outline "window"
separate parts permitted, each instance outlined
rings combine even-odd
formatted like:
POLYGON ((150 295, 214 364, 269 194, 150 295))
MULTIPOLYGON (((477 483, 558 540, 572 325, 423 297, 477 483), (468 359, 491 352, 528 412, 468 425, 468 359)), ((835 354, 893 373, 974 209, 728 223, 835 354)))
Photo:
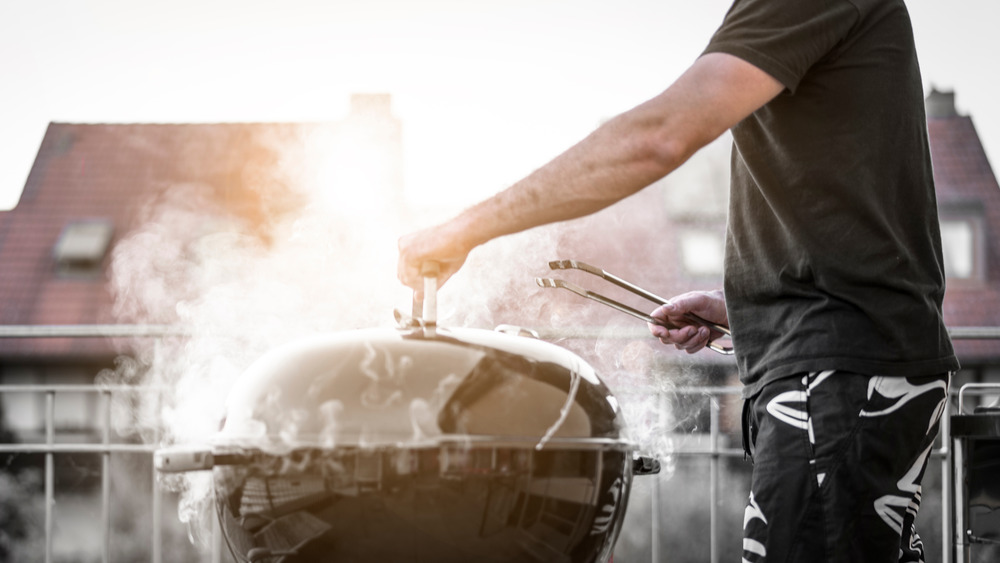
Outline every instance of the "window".
POLYGON ((113 229, 112 223, 108 220, 95 219, 75 221, 66 225, 53 250, 57 271, 61 275, 72 276, 79 275, 86 276, 98 274, 112 237, 113 229))
POLYGON ((723 234, 719 232, 694 228, 685 228, 681 233, 681 241, 680 248, 684 267, 686 272, 695 276, 717 276, 723 274, 725 246, 723 234))
MULTIPOLYGON (((46 424, 46 397, 44 392, 0 392, 0 427, 14 433, 20 441, 34 441, 45 435, 46 424)), ((86 391, 63 391, 55 394, 53 420, 55 431, 67 433, 82 433, 91 432, 100 427, 97 411, 99 397, 97 393, 86 391)), ((28 365, 5 368, 0 376, 5 385, 49 385, 85 383, 92 378, 92 366, 87 365, 49 368, 28 365)))
POLYGON ((984 281, 986 273, 986 249, 984 214, 982 209, 978 204, 954 205, 942 207, 940 220, 941 238, 946 279, 957 281, 965 280, 972 281, 984 281))
POLYGON ((946 220, 941 222, 941 232, 945 270, 948 279, 967 279, 972 278, 975 272, 975 240, 973 222, 965 220, 946 220))

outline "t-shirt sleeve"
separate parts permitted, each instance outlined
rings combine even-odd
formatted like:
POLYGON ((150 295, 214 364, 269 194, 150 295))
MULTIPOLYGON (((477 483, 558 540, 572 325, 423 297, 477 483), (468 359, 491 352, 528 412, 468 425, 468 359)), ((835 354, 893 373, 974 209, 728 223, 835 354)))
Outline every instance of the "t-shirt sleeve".
POLYGON ((859 19, 859 12, 850 0, 735 0, 721 26, 713 36, 703 54, 718 52, 730 54, 744 60, 766 72, 783 84, 789 91, 794 92, 805 73, 816 63, 832 52, 848 35, 859 19))

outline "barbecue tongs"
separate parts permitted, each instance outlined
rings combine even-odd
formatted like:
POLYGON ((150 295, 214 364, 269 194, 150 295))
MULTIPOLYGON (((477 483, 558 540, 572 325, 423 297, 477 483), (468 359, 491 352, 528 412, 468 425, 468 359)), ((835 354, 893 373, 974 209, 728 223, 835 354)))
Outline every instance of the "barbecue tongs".
MULTIPOLYGON (((535 278, 536 283, 542 288, 559 288, 568 290, 581 296, 593 300, 644 321, 672 329, 677 327, 667 324, 629 306, 560 279, 544 278, 535 278)), ((616 285, 659 305, 668 304, 668 300, 649 292, 599 268, 574 260, 559 260, 549 262, 550 269, 556 270, 577 269, 602 278, 616 285)), ((690 313, 685 315, 687 319, 721 333, 725 336, 731 336, 729 328, 709 321, 690 313)), ((731 356, 734 352, 732 347, 726 347, 710 340, 708 347, 718 353, 731 356)))

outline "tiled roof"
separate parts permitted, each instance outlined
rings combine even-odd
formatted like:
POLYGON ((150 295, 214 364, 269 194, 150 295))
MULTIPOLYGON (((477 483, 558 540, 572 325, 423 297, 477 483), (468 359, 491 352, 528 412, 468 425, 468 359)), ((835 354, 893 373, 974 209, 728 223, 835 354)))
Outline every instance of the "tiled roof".
MULTIPOLYGON (((1000 325, 1000 244, 1000 189, 971 118, 967 116, 952 115, 928 118, 928 126, 939 207, 945 213, 949 208, 974 209, 983 218, 979 256, 985 266, 982 277, 972 280, 949 280, 944 305, 945 322, 950 327, 1000 325)), ((983 340, 979 341, 956 341, 956 347, 960 357, 969 361, 1000 357, 1000 341, 983 340)))
MULTIPOLYGON (((294 204, 294 198, 276 199, 257 188, 261 177, 278 156, 267 145, 276 138, 295 138, 306 125, 272 124, 78 124, 52 123, 46 132, 17 208, 0 215, 0 325, 114 324, 106 275, 108 254, 97 274, 59 274, 53 250, 67 224, 83 219, 109 220, 114 227, 112 245, 131 229, 141 206, 160 195, 167 187, 193 183, 226 212, 259 227, 266 226, 269 216, 294 204)), ((0 339, 0 354, 9 357, 79 358, 111 354, 109 342, 86 339, 0 339)))

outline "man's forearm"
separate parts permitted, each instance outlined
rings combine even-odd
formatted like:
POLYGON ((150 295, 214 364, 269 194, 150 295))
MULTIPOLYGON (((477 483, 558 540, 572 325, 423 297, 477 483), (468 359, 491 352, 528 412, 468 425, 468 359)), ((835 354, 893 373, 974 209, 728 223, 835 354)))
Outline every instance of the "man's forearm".
POLYGON ((471 248, 494 238, 548 223, 572 219, 593 213, 633 194, 673 171, 699 149, 713 140, 783 89, 777 81, 750 65, 727 55, 710 54, 701 58, 666 91, 605 123, 582 141, 508 189, 466 211, 461 220, 469 230, 465 233, 471 248))
POLYGON ((626 113, 605 124, 582 141, 509 188, 463 212, 459 219, 465 225, 469 246, 473 247, 492 239, 545 224, 573 219, 597 212, 633 194, 666 175, 683 162, 678 156, 654 146, 658 133, 655 128, 662 125, 648 120, 642 124, 640 116, 626 113))

